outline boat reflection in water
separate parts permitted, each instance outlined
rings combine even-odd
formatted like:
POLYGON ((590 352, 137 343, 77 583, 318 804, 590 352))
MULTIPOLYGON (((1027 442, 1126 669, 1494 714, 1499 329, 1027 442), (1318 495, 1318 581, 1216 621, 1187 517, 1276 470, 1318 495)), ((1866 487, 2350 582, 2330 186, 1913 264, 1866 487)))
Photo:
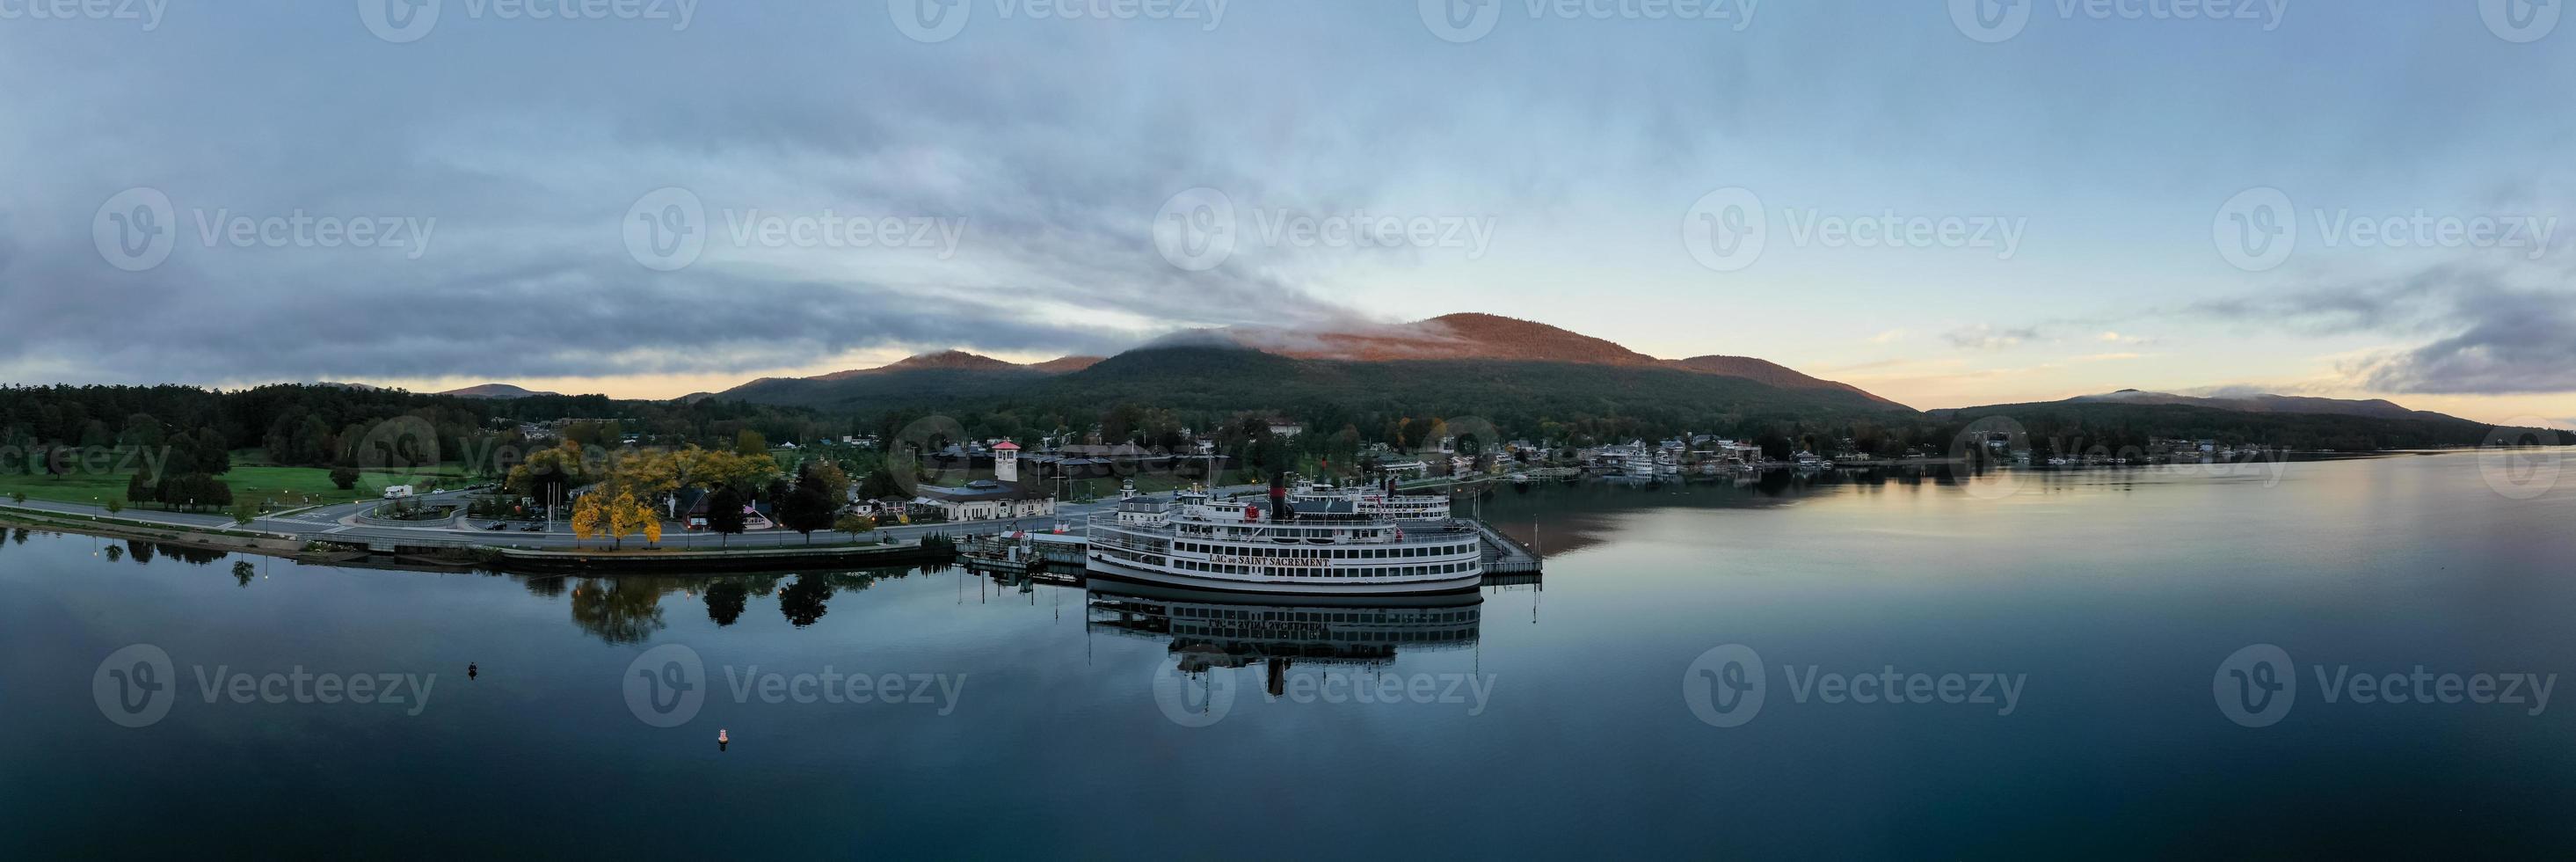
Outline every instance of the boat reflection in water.
POLYGON ((1291 663, 1379 667, 1391 665, 1399 651, 1467 649, 1478 643, 1484 597, 1476 592, 1412 596, 1314 596, 1252 595, 1108 579, 1094 576, 1086 587, 1088 629, 1165 640, 1181 672, 1195 677, 1207 671, 1265 664, 1266 687, 1273 696, 1281 695, 1291 663))

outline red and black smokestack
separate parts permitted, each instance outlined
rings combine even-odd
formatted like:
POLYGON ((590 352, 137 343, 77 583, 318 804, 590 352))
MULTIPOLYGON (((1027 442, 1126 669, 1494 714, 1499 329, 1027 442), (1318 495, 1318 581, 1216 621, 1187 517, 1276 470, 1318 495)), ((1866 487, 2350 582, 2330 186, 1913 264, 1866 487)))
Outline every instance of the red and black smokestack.
POLYGON ((1269 491, 1272 519, 1275 523, 1289 520, 1286 503, 1287 492, 1284 471, 1274 471, 1270 484, 1269 491))

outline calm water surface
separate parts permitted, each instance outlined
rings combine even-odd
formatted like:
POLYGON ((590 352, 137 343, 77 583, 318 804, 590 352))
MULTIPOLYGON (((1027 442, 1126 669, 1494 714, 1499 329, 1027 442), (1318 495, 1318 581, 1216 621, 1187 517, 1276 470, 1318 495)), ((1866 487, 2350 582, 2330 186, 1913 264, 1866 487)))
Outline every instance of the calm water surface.
POLYGON ((1322 858, 1633 853, 1701 857, 2569 854, 2576 838, 2576 690, 2518 704, 2357 702, 2353 675, 2576 674, 2576 477, 2534 500, 2497 493, 2470 454, 2287 465, 2278 476, 2096 470, 1961 485, 1896 481, 1503 489, 1480 503, 1485 517, 1537 542, 1550 558, 1545 586, 1490 587, 1477 598, 1425 607, 1283 608, 1035 585, 1026 591, 947 568, 709 581, 574 581, 344 569, 259 560, 241 583, 229 557, 199 562, 41 532, 0 546, 0 858, 175 856, 457 857, 496 853, 629 858, 844 855, 1322 858), (400 677, 404 703, 325 703, 260 678, 296 672, 400 677), (2275 644, 2292 664, 2284 693, 2238 685, 2221 664, 2253 644, 2275 644), (167 655, 171 677, 137 689, 135 643, 167 655), (1889 672, 1928 702, 1855 702, 1889 672), (1954 674, 1963 701, 1981 678, 1989 702, 1942 702, 1942 676, 1954 674), (2251 728, 2220 708, 2270 692, 2251 728), (851 702, 850 674, 868 674, 867 703, 851 702))

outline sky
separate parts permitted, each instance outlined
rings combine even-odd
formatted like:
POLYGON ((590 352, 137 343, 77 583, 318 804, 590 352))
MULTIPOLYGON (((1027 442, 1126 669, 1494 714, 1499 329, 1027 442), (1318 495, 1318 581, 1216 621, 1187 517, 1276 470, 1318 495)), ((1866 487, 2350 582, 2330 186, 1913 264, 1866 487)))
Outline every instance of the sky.
POLYGON ((688 0, 359 0, 261 4, 144 0, 0 0, 0 173, 0 382, 73 383, 352 381, 430 390, 497 381, 559 391, 661 398, 957 347, 1016 361, 1117 351, 1181 329, 1240 325, 1332 327, 1479 311, 1543 321, 1659 356, 1754 355, 1927 409, 2050 399, 2122 389, 2379 397, 2492 422, 2576 424, 2576 228, 2559 229, 2575 193, 2576 23, 2531 0, 1924 0, 1802 3, 1785 0, 878 0, 704 4, 688 0))

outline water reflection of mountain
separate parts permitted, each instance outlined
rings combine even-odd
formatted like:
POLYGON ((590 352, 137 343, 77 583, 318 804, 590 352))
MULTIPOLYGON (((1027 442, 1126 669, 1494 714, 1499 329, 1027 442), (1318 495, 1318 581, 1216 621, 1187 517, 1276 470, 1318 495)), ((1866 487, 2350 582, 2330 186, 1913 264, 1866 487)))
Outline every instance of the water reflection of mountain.
POLYGON ((1643 483, 1597 481, 1488 488, 1484 494, 1456 501, 1456 511, 1474 513, 1519 542, 1537 547, 1542 557, 1554 557, 1604 543, 1625 514, 1669 508, 1760 509, 1792 505, 1805 495, 1855 489, 1863 491, 1957 484, 1944 470, 1914 467, 1815 472, 1776 470, 1718 477, 1643 483))
POLYGON ((1095 579, 1087 589, 1087 629, 1164 641, 1183 671, 1195 673, 1213 667, 1243 667, 1266 662, 1274 690, 1290 663, 1381 665, 1391 663, 1399 651, 1463 649, 1478 643, 1483 597, 1476 593, 1412 597, 1374 597, 1248 596, 1095 579))

